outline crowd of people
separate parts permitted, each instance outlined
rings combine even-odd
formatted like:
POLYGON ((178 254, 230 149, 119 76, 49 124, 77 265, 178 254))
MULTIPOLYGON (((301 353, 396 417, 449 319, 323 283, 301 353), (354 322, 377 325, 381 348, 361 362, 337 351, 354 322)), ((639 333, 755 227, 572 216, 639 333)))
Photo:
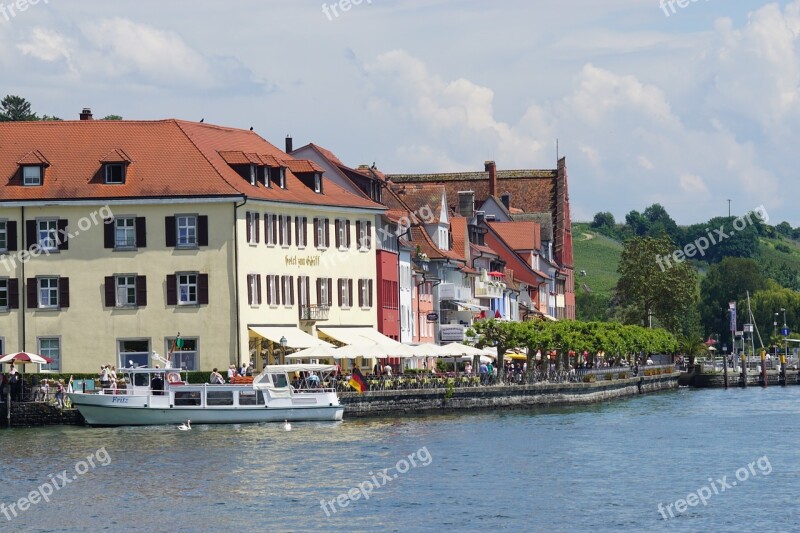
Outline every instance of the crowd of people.
POLYGON ((36 374, 31 375, 29 382, 24 381, 21 374, 12 362, 8 371, 1 376, 0 383, 0 403, 6 402, 9 398, 12 402, 54 402, 60 409, 68 406, 67 394, 74 391, 74 379, 71 375, 67 382, 63 379, 42 379, 36 374))

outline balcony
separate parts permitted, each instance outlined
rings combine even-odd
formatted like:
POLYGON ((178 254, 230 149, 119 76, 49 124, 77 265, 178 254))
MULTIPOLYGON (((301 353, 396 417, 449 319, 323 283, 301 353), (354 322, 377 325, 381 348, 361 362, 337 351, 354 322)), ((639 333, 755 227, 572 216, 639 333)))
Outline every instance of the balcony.
POLYGON ((300 305, 300 320, 309 321, 326 321, 329 319, 330 307, 326 306, 308 305, 300 305))
POLYGON ((475 297, 483 299, 491 299, 502 298, 506 283, 490 281, 478 281, 475 286, 475 297))
POLYGON ((441 283, 438 287, 438 295, 440 300, 451 301, 466 301, 472 298, 471 292, 469 288, 458 286, 452 283, 441 283))

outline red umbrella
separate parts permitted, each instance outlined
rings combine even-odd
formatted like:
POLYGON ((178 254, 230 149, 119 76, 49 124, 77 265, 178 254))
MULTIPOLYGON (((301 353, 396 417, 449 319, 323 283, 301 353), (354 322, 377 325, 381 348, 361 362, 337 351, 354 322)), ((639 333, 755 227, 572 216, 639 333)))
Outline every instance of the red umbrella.
POLYGON ((23 352, 18 352, 16 353, 8 354, 0 357, 0 364, 19 362, 41 364, 53 363, 53 359, 33 353, 23 352))
POLYGON ((488 273, 490 274, 488 275, 495 277, 505 277, 505 274, 497 271, 493 271, 488 273))

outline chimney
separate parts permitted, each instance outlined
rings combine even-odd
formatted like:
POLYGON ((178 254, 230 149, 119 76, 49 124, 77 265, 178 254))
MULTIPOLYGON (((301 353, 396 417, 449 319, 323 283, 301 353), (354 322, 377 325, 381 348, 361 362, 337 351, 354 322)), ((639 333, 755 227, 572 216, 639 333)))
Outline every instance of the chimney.
POLYGON ((82 112, 80 114, 80 120, 83 121, 89 120, 93 120, 93 117, 91 109, 91 108, 86 107, 88 108, 83 108, 82 112))
POLYGON ((485 161, 485 171, 489 173, 489 196, 495 196, 497 192, 497 186, 496 165, 494 161, 485 161))
POLYGON ((470 220, 474 217, 474 209, 475 195, 474 191, 458 191, 458 197, 459 201, 458 206, 458 211, 460 215, 470 220))
POLYGON ((506 209, 510 211, 510 202, 511 194, 507 192, 501 196, 501 198, 502 202, 506 209))
POLYGON ((287 135, 285 142, 285 151, 288 155, 289 154, 293 151, 293 141, 292 137, 287 135))

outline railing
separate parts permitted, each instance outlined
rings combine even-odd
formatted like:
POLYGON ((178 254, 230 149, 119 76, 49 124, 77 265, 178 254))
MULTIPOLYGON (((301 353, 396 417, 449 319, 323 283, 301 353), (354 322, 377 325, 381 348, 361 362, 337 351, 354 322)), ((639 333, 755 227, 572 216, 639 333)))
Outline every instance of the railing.
POLYGON ((503 286, 498 283, 500 282, 477 282, 475 288, 475 297, 487 299, 502 298, 503 296, 504 290, 503 286))
POLYGON ((310 321, 325 321, 329 319, 330 307, 326 306, 309 305, 300 307, 300 319, 310 321))
POLYGON ((457 301, 463 301, 471 299, 471 292, 468 288, 457 285, 453 283, 441 283, 438 287, 438 293, 440 300, 457 301))

